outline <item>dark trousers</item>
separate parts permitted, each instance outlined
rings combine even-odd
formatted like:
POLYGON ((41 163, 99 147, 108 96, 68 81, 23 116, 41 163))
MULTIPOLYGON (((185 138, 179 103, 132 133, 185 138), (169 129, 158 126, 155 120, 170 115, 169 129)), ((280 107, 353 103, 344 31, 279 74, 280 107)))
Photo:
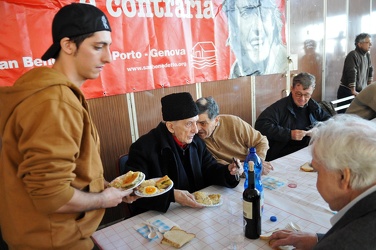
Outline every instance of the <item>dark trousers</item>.
MULTIPOLYGON (((337 99, 339 99, 353 95, 350 89, 345 87, 341 85, 340 85, 337 92, 337 99)), ((343 105, 350 104, 352 100, 347 100, 349 101, 345 101, 339 104, 337 104, 337 106, 341 106, 343 105)), ((338 110, 337 113, 346 113, 344 112, 348 109, 341 109, 343 110, 338 110)))

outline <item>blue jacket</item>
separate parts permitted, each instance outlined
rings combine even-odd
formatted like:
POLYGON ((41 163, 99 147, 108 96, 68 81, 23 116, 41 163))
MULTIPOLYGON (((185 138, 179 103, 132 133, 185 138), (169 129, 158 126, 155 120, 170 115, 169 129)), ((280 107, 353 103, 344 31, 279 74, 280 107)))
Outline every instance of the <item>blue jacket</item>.
MULTIPOLYGON (((294 112, 293 106, 294 104, 291 93, 290 95, 279 100, 264 110, 257 119, 255 125, 255 129, 259 131, 268 138, 270 148, 269 148, 265 160, 270 161, 283 156, 282 152, 291 140, 291 130, 296 129, 296 124, 297 118, 294 112)), ((313 126, 319 121, 324 121, 330 118, 330 115, 320 107, 318 103, 311 98, 306 105, 309 110, 309 123, 313 126)), ((309 137, 303 138, 304 142, 301 148, 308 146, 309 141, 309 137)), ((295 150, 299 150, 300 148, 295 150)))
POLYGON ((167 129, 165 124, 161 122, 157 127, 153 129, 148 133, 142 136, 130 146, 129 158, 126 164, 126 170, 140 171, 144 173, 146 179, 161 177, 167 174, 174 183, 174 188, 165 194, 159 196, 147 198, 141 198, 134 202, 130 207, 133 214, 137 214, 149 210, 156 210, 162 212, 166 212, 169 207, 170 203, 175 201, 173 192, 175 187, 177 189, 187 190, 191 192, 197 191, 211 185, 219 185, 232 188, 237 186, 239 182, 229 173, 227 165, 223 165, 218 163, 207 149, 204 141, 196 135, 187 149, 189 154, 189 163, 184 164, 191 169, 194 179, 188 180, 189 184, 187 186, 187 177, 181 174, 184 168, 178 150, 182 150, 176 145, 171 133, 167 129))

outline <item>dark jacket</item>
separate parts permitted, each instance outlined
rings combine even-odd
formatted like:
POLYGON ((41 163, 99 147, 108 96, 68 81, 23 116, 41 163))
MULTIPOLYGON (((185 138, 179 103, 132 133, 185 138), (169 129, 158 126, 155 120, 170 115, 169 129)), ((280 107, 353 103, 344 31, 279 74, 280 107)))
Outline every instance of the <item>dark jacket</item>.
MULTIPOLYGON (((267 153, 266 160, 270 161, 283 156, 282 150, 286 151, 285 149, 291 141, 291 130, 296 129, 296 116, 293 107, 294 104, 291 93, 290 95, 279 100, 264 110, 257 119, 255 125, 255 129, 259 131, 268 138, 270 148, 267 153)), ((324 121, 330 118, 330 115, 320 107, 318 103, 311 98, 306 105, 309 110, 309 123, 313 126, 319 121, 324 121)), ((307 137, 302 139, 305 140, 302 144, 301 148, 308 146, 309 141, 309 137, 307 137)), ((309 130, 310 128, 305 129, 309 130)))
POLYGON ((355 84, 355 88, 357 92, 362 91, 367 85, 367 84, 373 80, 373 67, 371 62, 370 53, 362 51, 358 46, 356 49, 352 51, 346 56, 343 69, 341 80, 341 85, 345 86, 349 88, 354 87, 353 84, 355 84))
MULTIPOLYGON (((130 207, 133 214, 137 214, 144 211, 151 210, 156 210, 162 212, 166 212, 169 207, 170 202, 174 202, 174 188, 179 189, 186 190, 187 177, 179 174, 179 170, 184 169, 178 150, 182 150, 177 145, 171 134, 167 129, 165 124, 161 122, 157 127, 153 129, 148 133, 142 136, 130 146, 129 158, 126 164, 126 170, 140 171, 144 173, 147 179, 168 175, 174 183, 174 187, 167 193, 159 196, 147 198, 141 198, 134 202, 130 207)), ((189 155, 189 165, 192 171, 194 180, 189 181, 190 192, 196 191, 211 185, 219 185, 232 188, 237 186, 239 182, 235 180, 235 177, 229 173, 227 165, 223 165, 218 163, 207 149, 204 142, 196 135, 185 153, 189 155)))
POLYGON ((345 213, 343 217, 323 236, 319 234, 319 240, 314 249, 315 250, 337 249, 346 250, 360 249, 365 250, 375 250, 376 248, 376 192, 373 192, 359 201, 345 213))

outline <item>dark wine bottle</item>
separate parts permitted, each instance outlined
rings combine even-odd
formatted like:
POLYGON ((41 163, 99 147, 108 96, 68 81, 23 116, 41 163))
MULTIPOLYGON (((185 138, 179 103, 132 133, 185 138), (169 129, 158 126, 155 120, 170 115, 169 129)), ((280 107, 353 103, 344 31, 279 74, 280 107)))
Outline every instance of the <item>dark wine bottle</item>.
POLYGON ((252 239, 259 239, 261 232, 261 200, 260 193, 255 187, 255 181, 254 164, 251 160, 249 164, 248 175, 248 187, 244 190, 243 195, 243 216, 246 223, 245 228, 245 237, 252 239))

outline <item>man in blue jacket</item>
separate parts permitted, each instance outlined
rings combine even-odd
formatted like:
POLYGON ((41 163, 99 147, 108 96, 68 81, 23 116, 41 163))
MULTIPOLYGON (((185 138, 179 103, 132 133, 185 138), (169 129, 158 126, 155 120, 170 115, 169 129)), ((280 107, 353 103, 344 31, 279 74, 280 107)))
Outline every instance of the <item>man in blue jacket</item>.
POLYGON ((290 95, 277 101, 262 112, 256 121, 255 125, 255 129, 259 131, 268 138, 270 148, 266 156, 266 161, 271 161, 275 159, 299 150, 305 147, 309 144, 311 129, 317 122, 329 119, 330 115, 320 107, 318 103, 310 98, 315 88, 315 77, 308 73, 301 73, 294 76, 290 95))
POLYGON ((198 130, 197 124, 198 118, 198 109, 190 94, 186 92, 170 94, 161 99, 163 120, 159 125, 148 133, 142 136, 130 146, 129 158, 126 164, 126 170, 140 171, 144 173, 146 179, 161 177, 167 174, 174 183, 174 187, 168 192, 158 196, 138 199, 130 206, 132 214, 137 214, 149 210, 154 210, 162 212, 166 212, 171 202, 176 202, 184 206, 199 208, 203 206, 196 202, 192 193, 211 185, 219 185, 234 188, 239 184, 234 175, 242 173, 242 169, 238 170, 235 164, 223 165, 218 163, 207 149, 204 141, 197 136, 198 130))

